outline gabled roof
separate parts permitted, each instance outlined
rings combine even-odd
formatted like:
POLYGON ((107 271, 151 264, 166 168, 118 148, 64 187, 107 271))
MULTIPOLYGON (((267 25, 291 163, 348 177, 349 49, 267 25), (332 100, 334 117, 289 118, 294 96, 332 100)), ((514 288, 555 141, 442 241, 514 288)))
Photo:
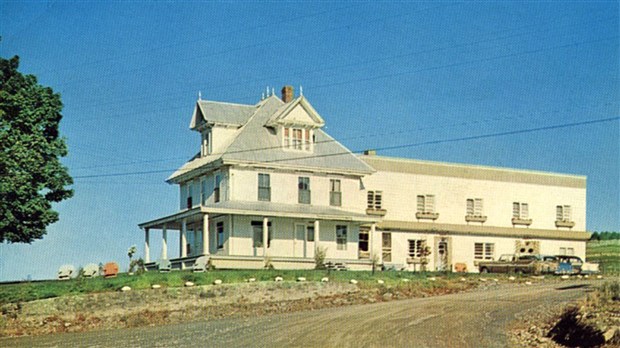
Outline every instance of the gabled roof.
MULTIPOLYGON (((221 153, 215 153, 205 157, 197 156, 185 164, 167 179, 168 182, 176 183, 187 180, 203 172, 209 171, 226 164, 242 164, 296 170, 303 170, 355 175, 365 175, 374 172, 371 167, 352 153, 345 147, 319 128, 314 129, 315 142, 313 152, 298 151, 283 149, 281 136, 277 134, 277 130, 268 124, 279 115, 284 115, 291 105, 301 105, 306 109, 309 105, 302 96, 293 101, 285 104, 278 97, 272 96, 251 107, 252 112, 244 123, 237 131, 235 138, 221 153)), ((314 112, 317 122, 316 126, 324 124, 322 119, 310 105, 309 114, 314 112)), ((246 112, 251 109, 242 105, 241 112, 246 112)))
POLYGON ((269 119, 266 124, 267 126, 286 125, 309 126, 315 128, 323 127, 325 122, 307 100, 302 95, 292 101, 283 105, 269 119), (299 116, 300 113, 296 110, 303 110, 299 116))
POLYGON ((257 107, 256 105, 250 105, 227 103, 203 100, 199 100, 196 104, 190 124, 190 129, 195 129, 203 123, 218 124, 223 124, 241 126, 246 123, 250 116, 253 114, 257 107))

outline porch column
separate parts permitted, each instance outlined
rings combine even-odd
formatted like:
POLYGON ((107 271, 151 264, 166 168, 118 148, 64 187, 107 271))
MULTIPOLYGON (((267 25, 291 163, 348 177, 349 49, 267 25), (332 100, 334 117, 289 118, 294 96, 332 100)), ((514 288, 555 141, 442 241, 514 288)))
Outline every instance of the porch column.
POLYGON ((372 223, 370 229, 369 234, 369 247, 368 245, 369 251, 369 256, 371 261, 372 261, 375 255, 374 244, 374 238, 376 230, 376 223, 372 223))
POLYGON ((146 228, 144 229, 145 233, 145 240, 144 255, 145 263, 151 262, 150 261, 150 250, 149 231, 150 233, 149 228, 146 228))
POLYGON ((187 255, 187 246, 186 248, 187 243, 187 239, 186 234, 187 236, 187 220, 185 217, 182 221, 182 226, 180 240, 180 257, 186 257, 187 255))
POLYGON ((267 257, 267 253, 268 235, 268 219, 269 218, 265 217, 263 219, 263 253, 264 257, 267 257))
POLYGON ((205 255, 209 255, 209 217, 208 213, 203 215, 202 240, 202 254, 205 255))
POLYGON ((167 253, 168 249, 167 242, 167 226, 165 223, 162 228, 162 244, 161 259, 165 259, 164 260, 168 258, 167 253))
POLYGON ((315 254, 316 256, 319 249, 320 237, 320 231, 319 220, 315 220, 314 222, 315 246, 315 254))

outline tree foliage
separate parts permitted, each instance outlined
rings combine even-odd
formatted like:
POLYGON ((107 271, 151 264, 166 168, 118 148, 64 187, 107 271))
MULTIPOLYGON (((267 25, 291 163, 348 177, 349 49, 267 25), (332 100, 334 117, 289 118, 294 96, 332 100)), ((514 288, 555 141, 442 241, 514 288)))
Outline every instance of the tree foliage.
POLYGON ((46 235, 46 227, 58 220, 58 213, 52 209, 51 202, 59 202, 72 196, 73 191, 65 187, 73 183, 66 167, 61 164, 60 157, 67 156, 67 149, 64 138, 59 136, 59 123, 62 117, 61 113, 62 103, 59 95, 50 88, 41 86, 34 75, 24 75, 18 72, 19 56, 8 59, 0 58, 0 243, 29 243, 46 235))
POLYGON ((608 231, 603 231, 601 232, 593 232, 591 236, 590 240, 595 240, 599 241, 603 240, 616 240, 620 239, 620 232, 608 231))

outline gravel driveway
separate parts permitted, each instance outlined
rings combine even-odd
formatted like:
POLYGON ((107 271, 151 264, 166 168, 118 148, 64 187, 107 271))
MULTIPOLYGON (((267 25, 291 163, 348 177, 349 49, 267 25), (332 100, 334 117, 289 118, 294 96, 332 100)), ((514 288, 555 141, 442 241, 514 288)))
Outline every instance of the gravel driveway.
POLYGON ((0 340, 0 346, 17 347, 87 346, 92 347, 169 347, 190 346, 213 347, 472 347, 505 347, 509 345, 506 333, 508 325, 515 319, 516 315, 539 305, 560 304, 575 300, 584 296, 591 281, 561 283, 521 284, 506 284, 457 294, 417 299, 395 301, 366 305, 359 305, 243 319, 229 319, 154 327, 93 332, 77 334, 67 334, 0 340))

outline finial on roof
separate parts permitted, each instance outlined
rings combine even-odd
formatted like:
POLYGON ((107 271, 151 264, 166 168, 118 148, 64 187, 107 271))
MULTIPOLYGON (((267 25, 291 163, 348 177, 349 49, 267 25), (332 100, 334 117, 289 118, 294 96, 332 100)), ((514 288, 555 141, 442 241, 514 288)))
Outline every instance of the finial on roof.
POLYGON ((300 85, 299 89, 300 91, 300 96, 303 96, 303 86, 300 85))
POLYGON ((272 87, 271 94, 273 97, 275 94, 275 88, 272 87))
POLYGON ((264 100, 265 98, 265 94, 263 91, 261 94, 261 100, 264 100))
POLYGON ((199 101, 203 99, 200 97, 202 97, 201 92, 202 91, 198 91, 198 99, 199 101))
POLYGON ((266 97, 269 97, 269 86, 266 86, 266 97))

